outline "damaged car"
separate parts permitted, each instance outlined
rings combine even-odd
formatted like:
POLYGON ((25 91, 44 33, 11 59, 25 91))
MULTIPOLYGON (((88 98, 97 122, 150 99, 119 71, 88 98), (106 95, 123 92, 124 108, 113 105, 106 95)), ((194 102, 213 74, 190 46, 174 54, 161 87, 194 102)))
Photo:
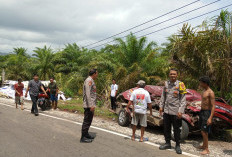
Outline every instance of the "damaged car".
MULTIPOLYGON (((191 89, 187 89, 186 99, 187 103, 186 105, 185 114, 182 114, 182 118, 181 137, 182 140, 186 139, 190 133, 199 132, 199 115, 201 108, 201 94, 196 91, 191 89)), ((224 99, 220 98, 216 98, 215 101, 215 113, 213 119, 212 129, 213 131, 218 130, 232 129, 232 106, 229 105, 224 99)), ((163 126, 163 119, 159 114, 159 107, 161 96, 163 90, 163 86, 160 86, 146 85, 144 89, 145 89, 150 93, 152 102, 152 117, 147 111, 147 119, 148 125, 159 126, 163 126)), ((124 126, 128 126, 131 120, 131 117, 129 113, 127 113, 125 109, 127 105, 130 98, 131 94, 136 88, 133 88, 121 93, 117 96, 117 107, 116 112, 118 115, 118 121, 119 125, 124 126)), ((172 127, 172 138, 174 138, 173 129, 172 127)), ((130 110, 132 110, 132 107, 130 107, 130 110)))

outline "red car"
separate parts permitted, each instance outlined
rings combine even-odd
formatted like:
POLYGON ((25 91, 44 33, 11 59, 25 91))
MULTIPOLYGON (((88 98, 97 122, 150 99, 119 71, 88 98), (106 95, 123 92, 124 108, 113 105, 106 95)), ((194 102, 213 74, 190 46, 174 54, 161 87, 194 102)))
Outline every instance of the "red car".
MULTIPOLYGON (((185 110, 185 114, 182 115, 181 139, 184 139, 188 137, 189 133, 194 132, 200 131, 198 125, 199 117, 199 113, 201 109, 201 95, 196 91, 191 89, 187 89, 186 99, 187 101, 186 109, 185 110)), ((216 98, 215 103, 216 107, 214 116, 213 121, 213 125, 212 129, 215 130, 222 129, 231 129, 232 127, 232 106, 228 105, 224 99, 220 98, 216 98)), ((147 113, 148 119, 148 124, 157 126, 161 126, 163 125, 163 121, 162 117, 160 117, 158 110, 159 110, 159 106, 161 95, 163 90, 163 86, 158 86, 148 85, 144 88, 150 93, 151 96, 153 112, 153 115, 151 116, 147 113)), ((137 88, 133 88, 119 94, 117 98, 117 103, 118 107, 116 111, 116 112, 119 116, 118 117, 118 121, 119 125, 123 126, 127 126, 129 123, 131 119, 130 115, 124 109, 128 102, 130 98, 132 91, 137 88)))

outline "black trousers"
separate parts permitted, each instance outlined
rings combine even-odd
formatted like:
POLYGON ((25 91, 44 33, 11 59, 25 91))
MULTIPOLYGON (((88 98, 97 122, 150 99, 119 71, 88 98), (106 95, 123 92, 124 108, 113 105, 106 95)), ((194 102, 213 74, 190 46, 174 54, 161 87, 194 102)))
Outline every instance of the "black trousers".
POLYGON ((171 139, 171 125, 173 126, 174 132, 174 136, 176 144, 176 145, 180 145, 180 128, 182 124, 182 120, 180 119, 175 115, 171 115, 164 113, 163 117, 164 125, 164 134, 166 143, 170 143, 171 139))
POLYGON ((84 137, 88 134, 89 128, 91 125, 93 118, 94 113, 91 111, 90 112, 90 108, 84 108, 84 118, 82 126, 82 137, 84 137))
POLYGON ((112 97, 111 95, 110 99, 111 97, 111 106, 112 110, 115 110, 116 108, 116 97, 112 97))
POLYGON ((30 95, 32 102, 32 107, 31 111, 35 113, 38 113, 38 109, 37 104, 38 96, 30 95))

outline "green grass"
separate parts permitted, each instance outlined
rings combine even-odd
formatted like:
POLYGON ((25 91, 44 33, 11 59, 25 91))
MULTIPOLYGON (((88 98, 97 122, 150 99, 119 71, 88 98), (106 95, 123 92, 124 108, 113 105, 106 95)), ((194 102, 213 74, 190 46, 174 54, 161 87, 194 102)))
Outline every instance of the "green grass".
MULTIPOLYGON (((83 106, 83 102, 81 97, 76 97, 68 101, 59 101, 58 106, 59 109, 65 111, 71 112, 75 112, 83 114, 84 112, 83 106)), ((95 116, 98 116, 104 118, 111 118, 109 119, 115 118, 116 120, 117 116, 117 115, 111 112, 107 109, 104 108, 104 106, 100 107, 96 107, 95 112, 95 116)))

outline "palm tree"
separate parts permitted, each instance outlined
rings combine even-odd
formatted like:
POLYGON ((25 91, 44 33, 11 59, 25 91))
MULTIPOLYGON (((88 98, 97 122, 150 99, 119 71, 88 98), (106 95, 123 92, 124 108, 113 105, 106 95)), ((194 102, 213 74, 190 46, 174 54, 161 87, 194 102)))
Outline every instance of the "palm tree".
POLYGON ((49 47, 46 46, 46 44, 43 48, 35 47, 37 48, 33 51, 36 52, 32 55, 35 57, 35 69, 39 74, 40 75, 42 80, 44 80, 48 79, 49 76, 53 76, 54 72, 54 66, 52 62, 53 60, 54 55, 53 50, 49 47))
POLYGON ((27 62, 30 56, 26 53, 27 50, 25 48, 21 47, 19 48, 14 48, 13 54, 8 55, 8 57, 6 61, 6 73, 8 78, 11 79, 17 80, 19 77, 23 78, 27 78, 27 67, 26 69, 27 62))
POLYGON ((135 82, 139 79, 144 79, 147 83, 154 84, 161 80, 161 78, 157 76, 164 71, 160 72, 162 67, 166 68, 163 63, 168 61, 160 59, 163 58, 159 52, 159 48, 155 42, 148 43, 146 37, 138 39, 135 35, 131 34, 127 36, 125 41, 120 38, 116 38, 116 44, 112 45, 108 45, 103 51, 106 56, 102 58, 101 65, 107 67, 112 73, 112 75, 108 77, 113 77, 118 80, 119 85, 121 91, 135 86, 135 82), (161 64, 157 64, 158 61, 161 64))
POLYGON ((232 12, 230 12, 226 10, 225 11, 223 10, 221 11, 219 16, 216 16, 213 18, 213 22, 216 23, 212 26, 214 26, 214 29, 219 29, 219 30, 221 29, 224 35, 228 38, 231 36, 232 30, 231 31, 232 27, 232 12))
POLYGON ((67 74, 72 73, 70 72, 78 71, 81 65, 87 62, 86 61, 83 57, 85 57, 84 56, 81 49, 78 47, 76 43, 72 43, 74 44, 69 44, 65 45, 65 48, 57 54, 55 56, 54 63, 56 66, 56 70, 57 72, 61 72, 67 74))
POLYGON ((13 48, 13 52, 17 55, 26 56, 30 56, 26 53, 27 49, 22 47, 17 47, 19 48, 13 48))
POLYGON ((225 97, 229 91, 231 86, 232 80, 232 45, 231 24, 232 18, 231 14, 227 11, 221 11, 220 15, 214 18, 210 21, 205 22, 199 27, 193 28, 185 23, 182 28, 177 35, 172 35, 169 39, 166 49, 171 52, 173 64, 182 72, 182 80, 185 80, 189 84, 191 88, 197 88, 198 82, 198 78, 203 75, 207 75, 211 77, 212 85, 215 89, 220 91, 220 96, 225 97))
POLYGON ((83 82, 84 80, 88 75, 88 70, 92 67, 89 64, 93 59, 95 57, 95 53, 97 53, 98 52, 94 50, 80 49, 79 46, 75 43, 71 44, 69 44, 65 45, 65 48, 54 55, 54 59, 53 62, 55 66, 56 78, 62 85, 64 91, 65 91, 70 94, 77 94, 77 93, 81 95, 82 91, 83 82))
POLYGON ((151 42, 147 44, 147 40, 146 37, 143 37, 139 39, 137 39, 135 35, 131 34, 126 37, 126 41, 122 41, 124 40, 120 38, 116 38, 116 42, 114 51, 118 57, 120 63, 121 63, 126 67, 130 67, 135 63, 141 63, 146 56, 150 54, 149 53, 153 52, 154 49, 157 48, 157 44, 155 42, 151 42))
POLYGON ((218 36, 220 36, 220 38, 223 44, 223 46, 218 55, 218 57, 215 61, 214 63, 219 67, 222 69, 218 74, 219 77, 220 75, 220 79, 217 80, 220 81, 221 85, 220 89, 221 91, 222 96, 225 97, 225 95, 226 91, 230 90, 230 89, 232 82, 232 12, 222 10, 220 13, 220 15, 214 18, 215 23, 214 28, 216 30, 218 30, 218 36))

